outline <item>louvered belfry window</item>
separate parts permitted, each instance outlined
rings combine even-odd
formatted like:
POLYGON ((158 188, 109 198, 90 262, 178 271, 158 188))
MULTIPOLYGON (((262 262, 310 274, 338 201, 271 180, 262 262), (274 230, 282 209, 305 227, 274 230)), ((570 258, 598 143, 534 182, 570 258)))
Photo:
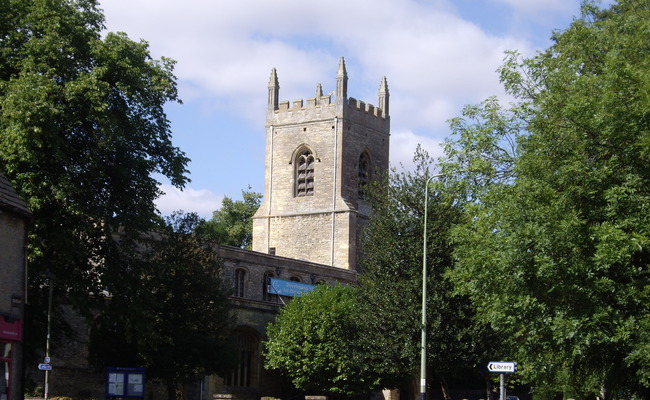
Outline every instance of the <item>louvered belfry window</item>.
POLYGON ((358 192, 359 198, 364 199, 365 197, 365 191, 370 179, 370 159, 367 153, 363 152, 360 156, 359 160, 358 169, 358 176, 359 180, 358 185, 358 192))
POLYGON ((300 154, 297 160, 296 181, 296 197, 312 196, 314 192, 314 156, 310 150, 303 150, 300 154))

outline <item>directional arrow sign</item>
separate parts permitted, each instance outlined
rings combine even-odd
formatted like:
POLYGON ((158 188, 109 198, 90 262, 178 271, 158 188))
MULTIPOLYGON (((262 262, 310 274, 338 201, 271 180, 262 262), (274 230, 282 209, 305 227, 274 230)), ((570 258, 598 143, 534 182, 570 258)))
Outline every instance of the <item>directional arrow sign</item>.
POLYGON ((490 372, 503 373, 514 373, 517 369, 517 364, 514 362, 496 361, 492 361, 488 363, 488 369, 490 372))
POLYGON ((42 370, 47 371, 52 370, 52 366, 49 364, 39 364, 38 367, 39 370, 42 370))

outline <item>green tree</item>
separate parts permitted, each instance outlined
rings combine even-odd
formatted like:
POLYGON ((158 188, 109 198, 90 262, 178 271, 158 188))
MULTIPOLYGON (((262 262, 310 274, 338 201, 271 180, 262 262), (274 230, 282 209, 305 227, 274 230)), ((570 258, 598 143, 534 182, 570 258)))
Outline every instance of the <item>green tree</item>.
POLYGON ((338 395, 352 395, 367 392, 374 387, 361 372, 351 356, 353 339, 356 335, 354 312, 355 298, 355 287, 336 285, 337 286, 320 285, 312 292, 291 300, 280 312, 274 322, 267 326, 268 339, 265 343, 266 368, 277 369, 288 376, 296 387, 303 390, 338 395))
MULTIPOLYGON (((554 34, 554 46, 529 60, 510 52, 500 73, 507 92, 517 98, 518 122, 509 126, 520 133, 512 180, 486 186, 477 202, 466 208, 470 213, 467 223, 455 233, 457 267, 452 274, 461 292, 471 296, 482 320, 490 323, 509 343, 525 377, 539 388, 569 392, 575 397, 608 399, 643 394, 650 380, 646 330, 650 314, 650 282, 648 278, 650 259, 650 219, 649 120, 650 54, 646 49, 650 38, 650 1, 622 0, 603 10, 585 2, 582 14, 567 30, 554 34)), ((492 127, 487 119, 474 126, 492 127)))
POLYGON ((260 205, 262 195, 259 193, 242 190, 242 196, 243 200, 233 200, 228 197, 224 198, 220 209, 213 212, 213 216, 210 220, 204 221, 199 225, 197 232, 206 237, 213 239, 218 243, 247 249, 251 249, 252 243, 252 233, 253 229, 252 218, 260 205))
POLYGON ((160 173, 180 188, 187 182, 186 155, 171 144, 170 127, 162 106, 168 101, 178 101, 172 61, 168 59, 152 60, 145 42, 134 42, 122 33, 107 33, 102 39, 103 17, 94 0, 0 0, 0 167, 33 211, 34 219, 30 237, 31 300, 36 303, 41 285, 39 273, 48 270, 56 275, 57 294, 55 301, 65 302, 86 311, 101 304, 98 294, 105 289, 115 293, 118 289, 107 273, 117 261, 112 236, 120 228, 124 243, 135 234, 149 229, 156 216, 154 201, 161 193, 153 173, 160 173))
POLYGON ((511 183, 516 177, 515 163, 519 155, 519 143, 526 133, 524 129, 527 110, 525 104, 516 104, 507 109, 503 108, 496 97, 491 97, 477 105, 468 105, 463 108, 461 117, 454 118, 449 121, 452 134, 445 141, 444 149, 445 155, 439 160, 442 173, 445 177, 446 191, 452 193, 457 204, 464 207, 469 207, 480 199, 484 192, 490 190, 494 185, 511 183))
POLYGON ((234 358, 230 336, 232 321, 229 297, 230 291, 220 277, 222 265, 213 246, 194 232, 200 220, 196 214, 172 214, 156 232, 142 236, 138 244, 139 255, 124 265, 124 270, 133 269, 138 270, 139 278, 135 285, 124 281, 124 290, 111 296, 108 309, 96 319, 91 342, 94 364, 99 366, 120 365, 137 365, 146 367, 148 378, 161 380, 167 384, 169 400, 182 400, 183 384, 196 381, 197 377, 228 371, 232 367, 234 358))
MULTIPOLYGON (((364 257, 360 260, 364 270, 359 279, 361 285, 358 304, 359 346, 354 355, 359 358, 358 363, 367 367, 366 373, 376 375, 384 387, 404 387, 419 375, 421 330, 424 200, 426 182, 431 175, 434 161, 419 147, 414 158, 416 170, 398 173, 394 171, 387 181, 379 182, 369 188, 370 201, 374 213, 362 241, 364 257)), ((467 299, 454 294, 452 285, 444 275, 452 266, 449 232, 453 225, 461 222, 462 215, 452 198, 447 196, 442 182, 430 182, 428 199, 426 256, 428 269, 427 290, 427 371, 439 382, 445 398, 449 398, 448 383, 469 373, 478 376, 477 363, 480 371, 485 369, 481 357, 481 339, 489 334, 472 322, 473 312, 467 299)))

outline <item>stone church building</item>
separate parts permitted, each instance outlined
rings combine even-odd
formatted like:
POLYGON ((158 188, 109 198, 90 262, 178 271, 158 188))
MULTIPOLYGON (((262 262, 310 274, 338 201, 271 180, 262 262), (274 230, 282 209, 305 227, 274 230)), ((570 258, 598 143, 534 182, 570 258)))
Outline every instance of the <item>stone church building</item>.
POLYGON ((363 199, 363 186, 378 171, 388 171, 389 145, 388 91, 385 77, 380 83, 378 108, 347 96, 347 74, 344 62, 341 58, 336 79, 335 97, 323 95, 321 85, 317 85, 315 97, 305 100, 295 100, 291 106, 288 101, 278 102, 279 84, 275 69, 271 73, 268 91, 268 104, 266 122, 266 164, 264 200, 254 219, 253 250, 298 259, 303 259, 343 269, 356 270, 359 230, 368 216, 368 208, 363 199))
POLYGON ((291 298, 269 293, 269 278, 313 284, 342 282, 354 283, 359 272, 357 261, 360 256, 360 231, 368 219, 369 208, 363 197, 364 186, 377 174, 389 171, 389 93, 385 77, 380 80, 377 107, 347 96, 348 78, 345 63, 341 57, 336 76, 336 87, 332 94, 324 95, 320 84, 316 85, 315 97, 291 101, 279 101, 280 86, 276 69, 272 70, 268 87, 268 103, 266 113, 266 140, 265 185, 262 204, 253 218, 253 252, 222 246, 219 253, 224 261, 226 277, 232 279, 235 290, 233 300, 238 316, 237 336, 240 340, 241 360, 239 367, 228 378, 209 377, 202 385, 203 399, 218 398, 258 399, 267 396, 286 398, 291 392, 290 386, 274 373, 264 369, 261 355, 266 325, 273 320, 280 306, 291 298))
MULTIPOLYGON (((389 93, 385 77, 380 80, 377 106, 347 96, 348 78, 345 63, 341 57, 336 76, 336 87, 332 93, 324 95, 320 84, 316 85, 315 96, 304 100, 279 101, 280 85, 276 69, 272 70, 268 87, 268 105, 266 111, 266 140, 265 185, 261 206, 253 218, 253 251, 227 246, 215 246, 223 262, 224 278, 230 281, 234 289, 232 300, 236 315, 236 337, 238 341, 240 359, 238 367, 226 377, 208 376, 187 391, 186 398, 194 400, 231 399, 254 400, 264 397, 289 398, 297 394, 290 384, 275 372, 264 370, 262 355, 267 326, 275 317, 281 306, 292 298, 272 290, 271 281, 310 285, 325 283, 354 283, 359 272, 360 231, 368 219, 369 208, 364 199, 364 186, 378 174, 389 170, 389 93)), ((77 396, 80 385, 93 397, 103 397, 104 392, 89 391, 89 374, 77 365, 61 360, 52 374, 52 395, 77 396)), ((102 381, 92 378, 100 391, 102 381)))

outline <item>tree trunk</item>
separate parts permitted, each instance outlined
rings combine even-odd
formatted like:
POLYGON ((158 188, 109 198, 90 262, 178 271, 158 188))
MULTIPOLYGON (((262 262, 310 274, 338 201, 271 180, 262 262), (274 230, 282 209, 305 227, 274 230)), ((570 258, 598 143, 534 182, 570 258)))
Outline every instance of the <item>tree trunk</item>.
POLYGON ((601 387, 599 399, 604 400, 606 400, 606 394, 607 394, 605 385, 603 384, 601 387))
POLYGON ((439 380, 441 388, 442 394, 444 400, 451 400, 451 394, 450 396, 448 385, 445 378, 441 376, 440 376, 439 380))
POLYGON ((490 381, 489 375, 484 375, 485 379, 485 383, 486 397, 487 400, 491 400, 492 398, 492 389, 491 391, 492 386, 491 379, 490 381))
POLYGON ((183 385, 177 381, 172 379, 171 379, 167 381, 167 390, 168 400, 183 400, 183 385))

